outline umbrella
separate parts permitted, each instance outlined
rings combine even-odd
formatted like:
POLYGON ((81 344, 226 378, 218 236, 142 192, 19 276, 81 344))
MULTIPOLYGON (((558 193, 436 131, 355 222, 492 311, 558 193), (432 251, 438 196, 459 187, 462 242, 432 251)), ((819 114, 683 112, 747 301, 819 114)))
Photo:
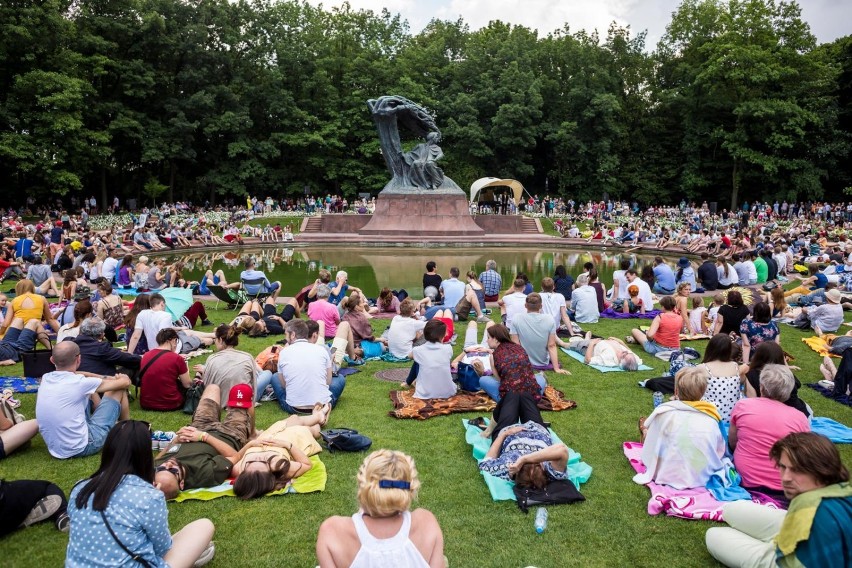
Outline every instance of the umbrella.
POLYGON ((190 289, 175 287, 169 287, 158 291, 159 294, 164 297, 167 311, 172 315, 173 322, 179 320, 185 313, 193 303, 192 293, 190 289))

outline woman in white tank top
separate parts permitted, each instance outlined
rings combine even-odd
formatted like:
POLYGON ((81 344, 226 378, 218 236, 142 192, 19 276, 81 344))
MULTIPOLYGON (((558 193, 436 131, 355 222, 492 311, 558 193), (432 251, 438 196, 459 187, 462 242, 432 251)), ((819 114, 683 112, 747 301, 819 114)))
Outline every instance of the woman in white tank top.
POLYGON ((398 451, 379 450, 367 456, 358 473, 358 499, 361 509, 350 517, 335 516, 324 521, 319 530, 316 549, 320 567, 383 568, 437 568, 447 566, 443 552, 443 535, 434 515, 425 509, 409 510, 420 486, 416 468, 412 458, 398 451))

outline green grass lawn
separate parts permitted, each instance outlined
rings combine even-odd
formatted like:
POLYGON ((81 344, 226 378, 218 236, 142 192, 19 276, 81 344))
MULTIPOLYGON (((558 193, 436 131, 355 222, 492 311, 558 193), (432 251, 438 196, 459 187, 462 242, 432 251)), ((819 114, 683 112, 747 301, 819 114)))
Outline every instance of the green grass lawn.
MULTIPOLYGON (((374 378, 375 372, 392 365, 372 362, 360 368, 361 372, 349 377, 341 401, 332 414, 329 427, 352 427, 372 437, 374 449, 391 447, 413 455, 423 483, 418 505, 434 512, 443 528, 446 554, 452 567, 666 566, 715 566, 704 545, 704 532, 715 523, 647 516, 648 490, 631 482, 633 471, 621 453, 622 441, 637 439, 636 420, 652 410, 652 393, 637 386, 636 381, 660 375, 667 365, 654 358, 642 357, 655 371, 601 374, 561 355, 562 365, 573 371, 571 377, 549 373, 548 379, 579 404, 575 410, 545 414, 555 431, 595 469, 589 482, 580 488, 587 502, 549 508, 549 526, 543 535, 535 534, 532 515, 523 515, 513 502, 493 502, 464 440, 461 418, 473 418, 475 414, 440 417, 426 421, 396 420, 386 415, 391 408, 387 392, 397 386, 374 378)), ((316 566, 314 547, 319 524, 330 515, 348 515, 356 511, 355 474, 365 454, 321 453, 328 470, 328 487, 323 493, 266 498, 247 503, 229 499, 168 505, 173 532, 191 520, 206 516, 215 522, 217 551, 213 566, 316 566)), ((39 436, 30 448, 0 462, 0 477, 7 479, 51 479, 66 490, 96 469, 100 457, 61 461, 51 458, 39 436)), ((57 566, 63 562, 67 537, 46 523, 16 533, 0 541, 0 563, 4 566, 57 566)), ((803 384, 819 380, 819 357, 800 341, 804 333, 783 325, 782 344, 795 358, 803 384)), ((817 413, 852 425, 852 410, 804 388, 799 393, 817 413)), ((132 417, 151 422, 155 430, 176 430, 189 422, 184 414, 144 412, 133 402, 132 417)), ((601 336, 626 336, 632 322, 603 320, 599 324, 584 326, 601 336)), ((273 401, 256 409, 259 429, 286 416, 273 401)), ((271 340, 245 339, 239 347, 257 354, 271 340)), ((34 416, 35 395, 21 395, 23 413, 34 416)), ((225 322, 232 314, 221 310, 210 313, 213 322, 225 322)), ((852 447, 840 447, 845 464, 852 466, 852 447)), ((4 375, 21 375, 21 366, 6 368, 4 375)), ((377 333, 387 325, 387 320, 374 321, 377 333)), ((690 344, 702 352, 707 342, 694 342, 690 344)))

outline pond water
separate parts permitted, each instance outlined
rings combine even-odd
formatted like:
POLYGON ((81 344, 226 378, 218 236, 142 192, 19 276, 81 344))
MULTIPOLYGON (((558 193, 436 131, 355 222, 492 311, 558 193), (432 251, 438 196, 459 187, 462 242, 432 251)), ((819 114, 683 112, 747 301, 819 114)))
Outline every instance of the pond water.
MULTIPOLYGON (((555 267, 562 264, 573 277, 580 273, 585 262, 593 262, 598 269, 601 281, 610 287, 612 283, 612 274, 617 268, 624 252, 616 249, 544 251, 528 248, 432 248, 372 247, 318 247, 241 249, 227 252, 195 252, 181 255, 186 264, 184 276, 198 281, 207 269, 223 270, 229 282, 237 281, 245 260, 251 256, 256 258, 258 269, 264 271, 271 281, 280 280, 285 296, 295 296, 306 284, 314 282, 321 267, 332 271, 332 279, 337 270, 347 270, 350 284, 359 287, 370 297, 375 297, 382 288, 405 289, 415 298, 422 298, 422 277, 427 261, 436 261, 439 274, 448 277, 450 268, 454 266, 460 269, 462 281, 466 271, 473 269, 479 275, 489 258, 495 260, 504 284, 504 289, 508 288, 518 272, 525 272, 537 290, 542 278, 553 275, 555 267)), ((652 262, 652 256, 631 255, 638 269, 652 262)))

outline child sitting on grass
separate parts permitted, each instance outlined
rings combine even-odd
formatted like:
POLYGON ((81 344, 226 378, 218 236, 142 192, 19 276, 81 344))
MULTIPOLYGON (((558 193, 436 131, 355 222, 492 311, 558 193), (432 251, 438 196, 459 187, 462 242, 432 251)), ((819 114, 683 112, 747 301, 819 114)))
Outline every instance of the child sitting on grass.
POLYGON ((719 308, 725 304, 725 297, 722 293, 718 293, 713 296, 713 300, 709 308, 707 313, 708 325, 708 329, 712 329, 715 325, 716 318, 718 314, 719 308))
POLYGON ((707 309, 703 304, 703 300, 701 296, 697 295, 692 295, 692 308, 689 312, 690 334, 708 334, 707 317, 707 309))
POLYGON ((414 397, 420 399, 447 398, 456 394, 456 386, 452 378, 450 368, 453 352, 452 346, 442 342, 448 327, 445 322, 438 319, 428 321, 423 329, 424 344, 412 348, 414 363, 409 379, 402 386, 408 386, 415 381, 415 390, 414 397))

